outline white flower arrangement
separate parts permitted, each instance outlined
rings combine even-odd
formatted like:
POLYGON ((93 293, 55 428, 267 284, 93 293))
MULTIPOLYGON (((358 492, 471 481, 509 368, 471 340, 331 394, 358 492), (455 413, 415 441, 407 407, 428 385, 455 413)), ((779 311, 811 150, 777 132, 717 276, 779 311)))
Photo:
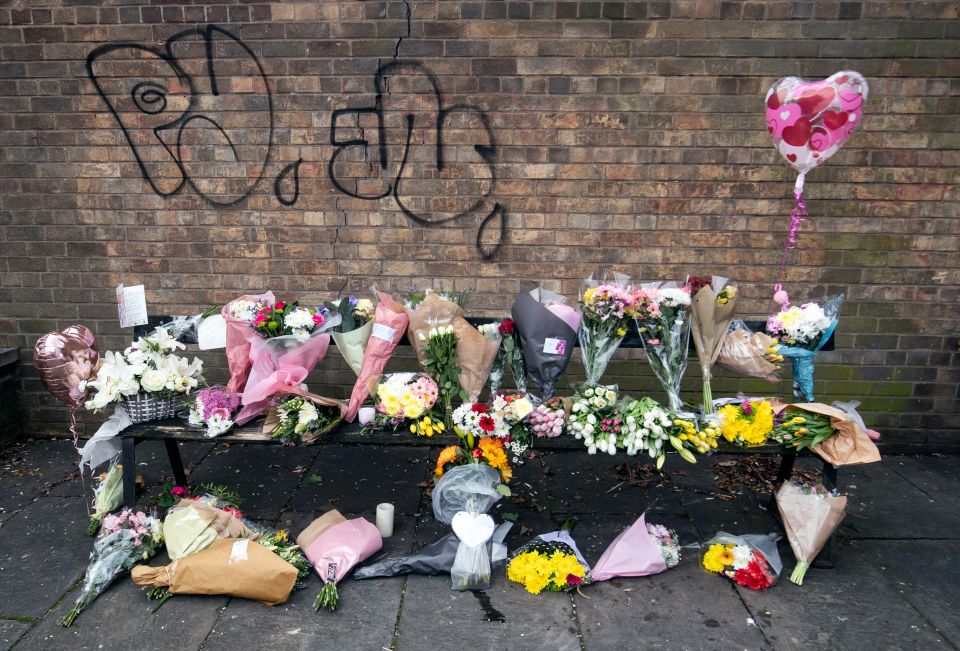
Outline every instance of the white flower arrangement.
POLYGON ((453 423, 464 435, 471 434, 478 438, 486 437, 505 438, 510 435, 510 426, 504 419, 502 411, 494 409, 489 410, 482 403, 472 403, 466 402, 452 412, 453 423))
POLYGON ((93 393, 92 398, 85 403, 87 409, 98 411, 125 396, 129 397, 141 394, 160 394, 164 396, 188 393, 202 381, 202 361, 195 357, 192 362, 172 353, 186 346, 172 338, 166 328, 159 328, 147 338, 140 338, 122 353, 108 351, 94 379, 86 383, 80 390, 90 389, 93 393))
POLYGON ((601 452, 613 455, 622 444, 623 422, 615 408, 618 396, 613 386, 596 386, 587 388, 574 396, 570 417, 567 424, 568 430, 579 440, 583 440, 589 454, 601 452))
POLYGON ((673 421, 672 414, 650 399, 632 402, 625 412, 625 435, 623 442, 626 452, 632 456, 646 451, 652 459, 661 455, 668 440, 673 421))
POLYGON ((657 303, 663 306, 670 307, 689 306, 691 302, 690 294, 682 288, 669 287, 657 289, 657 303))
POLYGON ((292 329, 291 334, 299 339, 305 339, 309 338, 310 334, 315 327, 314 315, 306 308, 297 307, 285 314, 283 318, 284 327, 292 329))
POLYGON ((823 307, 816 303, 807 303, 801 306, 790 306, 768 320, 767 328, 770 333, 781 338, 781 342, 790 345, 805 345, 816 342, 832 323, 832 318, 826 315, 823 307))

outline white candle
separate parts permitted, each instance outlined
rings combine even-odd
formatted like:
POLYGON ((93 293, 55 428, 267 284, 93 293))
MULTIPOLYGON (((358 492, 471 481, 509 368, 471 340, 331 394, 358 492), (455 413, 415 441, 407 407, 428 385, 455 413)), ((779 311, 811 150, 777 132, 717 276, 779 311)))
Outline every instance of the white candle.
POLYGON ((394 515, 394 506, 389 503, 382 503, 377 505, 376 512, 376 525, 380 533, 382 538, 387 538, 393 535, 394 515))
POLYGON ((373 420, 375 416, 375 408, 371 407, 360 407, 358 414, 358 419, 360 424, 364 426, 370 424, 373 420))

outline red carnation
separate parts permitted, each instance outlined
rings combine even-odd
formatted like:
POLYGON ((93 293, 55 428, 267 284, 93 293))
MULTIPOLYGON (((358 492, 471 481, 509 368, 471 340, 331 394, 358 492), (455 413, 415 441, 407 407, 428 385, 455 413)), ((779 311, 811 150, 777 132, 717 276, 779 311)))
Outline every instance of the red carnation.
POLYGON ((474 403, 471 408, 472 412, 480 414, 486 414, 487 410, 486 406, 480 403, 474 403))
POLYGON ((583 582, 583 578, 571 573, 567 575, 566 580, 567 585, 574 586, 580 586, 583 582))
POLYGON ((319 314, 315 314, 313 315, 312 315, 314 323, 318 325, 324 323, 324 317, 319 314))
POLYGON ((287 306, 286 305, 283 301, 275 303, 274 308, 277 310, 282 310, 287 306))
POLYGON ((495 428, 495 423, 492 417, 485 415, 481 416, 478 423, 479 427, 486 432, 492 432, 495 428))
POLYGON ((502 336, 513 334, 515 331, 515 325, 514 321, 510 319, 506 319, 500 323, 498 327, 499 332, 502 336))
POLYGON ((472 451, 472 456, 476 459, 481 459, 483 455, 482 450, 478 448, 477 448, 472 451))

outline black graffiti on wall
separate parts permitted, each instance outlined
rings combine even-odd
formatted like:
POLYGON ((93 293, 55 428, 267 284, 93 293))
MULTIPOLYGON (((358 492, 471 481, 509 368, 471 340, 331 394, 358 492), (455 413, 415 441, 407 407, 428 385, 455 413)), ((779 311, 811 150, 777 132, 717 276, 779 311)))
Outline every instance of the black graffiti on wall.
MULTIPOLYGON (((249 196, 265 176, 275 143, 274 104, 268 77, 254 50, 221 26, 209 25, 184 30, 168 38, 162 48, 127 42, 108 43, 95 48, 86 59, 87 74, 120 129, 146 183, 161 197, 177 196, 187 187, 214 207, 233 206, 249 196)), ((373 77, 374 105, 336 110, 331 114, 328 176, 337 191, 347 196, 371 201, 389 198, 413 222, 425 226, 471 217, 480 218, 476 239, 477 250, 485 260, 494 257, 506 234, 506 213, 502 205, 491 199, 496 182, 494 135, 485 111, 467 104, 444 106, 439 81, 421 62, 392 61, 379 67, 373 77), (471 142, 479 133, 481 142, 471 142)), ((284 164, 273 180, 273 193, 280 204, 293 207, 300 197, 300 169, 303 159, 284 164)))

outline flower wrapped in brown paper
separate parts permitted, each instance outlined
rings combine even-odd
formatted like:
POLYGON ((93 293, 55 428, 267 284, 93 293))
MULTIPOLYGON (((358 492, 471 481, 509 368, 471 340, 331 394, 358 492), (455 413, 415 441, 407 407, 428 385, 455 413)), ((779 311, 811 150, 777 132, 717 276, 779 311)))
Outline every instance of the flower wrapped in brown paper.
POLYGON ((703 384, 703 415, 714 414, 711 383, 713 366, 720 354, 722 345, 727 335, 736 305, 736 287, 728 284, 728 279, 713 275, 710 282, 702 286, 691 298, 691 333, 697 352, 701 368, 703 384))
POLYGON ((716 362, 719 366, 739 376, 755 377, 776 383, 781 379, 775 374, 780 371, 780 367, 768 360, 767 355, 769 350, 776 345, 776 340, 762 332, 752 332, 742 321, 734 322, 727 335, 723 340, 716 362))
POLYGON ((844 518, 848 498, 829 491, 821 485, 811 486, 802 486, 792 481, 785 481, 776 495, 776 501, 789 542, 797 561, 797 566, 789 579, 800 586, 808 568, 844 518))
POLYGON ((169 594, 222 595, 252 599, 273 606, 287 601, 297 579, 298 572, 295 567, 261 545, 249 539, 220 539, 215 541, 205 550, 175 561, 169 565, 154 567, 143 565, 134 567, 131 572, 134 583, 138 586, 166 587, 169 594))
POLYGON ((499 341, 488 338, 462 317, 458 317, 453 321, 454 333, 457 339, 457 363, 461 370, 459 378, 460 387, 467 393, 469 402, 477 402, 489 376, 499 348, 499 341))
POLYGON ((833 436, 815 445, 811 446, 810 450, 835 467, 879 462, 881 458, 879 450, 864 428, 845 411, 836 407, 818 403, 796 403, 785 406, 823 415, 828 417, 835 432, 833 436))
POLYGON ((298 386, 290 386, 284 390, 286 398, 278 398, 268 411, 261 432, 286 444, 311 444, 337 427, 343 419, 347 409, 347 404, 342 401, 317 395, 302 389, 298 386), (314 405, 317 418, 307 426, 306 422, 303 428, 297 428, 295 422, 284 423, 277 412, 277 407, 282 405, 286 399, 293 396, 300 397, 314 405))
POLYGON ((421 364, 425 361, 423 350, 426 345, 426 338, 431 329, 449 326, 453 326, 457 318, 462 318, 464 313, 461 307, 452 301, 446 299, 435 293, 428 291, 424 299, 413 308, 406 308, 409 321, 407 333, 409 342, 414 349, 421 364), (419 338, 420 334, 424 335, 424 339, 419 338))

